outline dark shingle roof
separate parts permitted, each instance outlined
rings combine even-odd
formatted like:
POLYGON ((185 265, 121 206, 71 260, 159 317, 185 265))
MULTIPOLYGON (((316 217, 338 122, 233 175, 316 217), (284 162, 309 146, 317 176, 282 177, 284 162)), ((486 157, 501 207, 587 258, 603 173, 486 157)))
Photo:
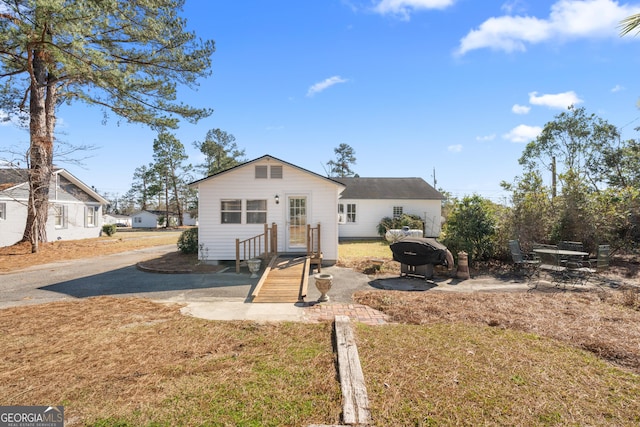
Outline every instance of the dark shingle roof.
POLYGON ((24 169, 0 168, 0 191, 5 189, 10 188, 28 181, 28 170, 24 169))
POLYGON ((421 178, 350 178, 332 178, 337 181, 347 186, 340 196, 344 199, 404 199, 443 200, 444 196, 421 178))

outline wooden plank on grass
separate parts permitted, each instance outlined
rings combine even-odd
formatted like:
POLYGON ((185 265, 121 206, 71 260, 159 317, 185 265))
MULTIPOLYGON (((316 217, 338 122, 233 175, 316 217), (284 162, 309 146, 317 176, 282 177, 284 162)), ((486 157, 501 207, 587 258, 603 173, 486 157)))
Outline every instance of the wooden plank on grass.
POLYGON ((367 393, 364 378, 360 363, 354 335, 348 316, 335 316, 334 324, 336 337, 336 344, 338 356, 339 373, 343 400, 343 422, 348 425, 367 425, 371 423, 371 418, 367 393))

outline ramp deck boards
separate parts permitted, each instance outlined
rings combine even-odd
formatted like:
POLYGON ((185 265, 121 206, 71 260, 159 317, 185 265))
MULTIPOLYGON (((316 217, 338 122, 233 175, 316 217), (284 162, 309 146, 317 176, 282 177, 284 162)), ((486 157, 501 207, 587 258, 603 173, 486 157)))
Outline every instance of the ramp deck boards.
POLYGON ((304 300, 306 296, 310 261, 308 256, 302 256, 300 257, 280 257, 274 258, 264 272, 252 295, 254 303, 293 303, 304 300))

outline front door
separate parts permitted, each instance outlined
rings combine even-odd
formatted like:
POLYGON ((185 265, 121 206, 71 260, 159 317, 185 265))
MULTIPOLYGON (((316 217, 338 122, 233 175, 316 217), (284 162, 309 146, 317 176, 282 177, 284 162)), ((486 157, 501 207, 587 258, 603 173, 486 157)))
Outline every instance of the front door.
POLYGON ((288 228, 287 251, 295 251, 306 250, 307 206, 307 196, 288 196, 288 228))

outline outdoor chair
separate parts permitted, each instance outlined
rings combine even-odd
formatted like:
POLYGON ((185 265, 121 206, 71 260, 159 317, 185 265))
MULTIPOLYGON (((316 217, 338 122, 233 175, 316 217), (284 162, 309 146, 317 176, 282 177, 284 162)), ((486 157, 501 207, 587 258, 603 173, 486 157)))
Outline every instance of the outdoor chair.
POLYGON ((523 274, 530 280, 532 275, 536 272, 537 267, 540 263, 539 259, 537 259, 531 254, 524 254, 522 251, 518 240, 509 240, 509 246, 513 262, 514 268, 523 274))
POLYGON ((604 283, 605 281, 604 277, 600 274, 604 271, 608 269, 610 262, 610 245, 599 245, 597 248, 596 257, 588 259, 591 274, 596 276, 600 283, 604 283))
POLYGON ((557 252, 558 251, 558 247, 554 245, 540 244, 537 243, 532 246, 534 251, 540 259, 540 265, 538 271, 538 277, 540 272, 545 272, 551 279, 551 283, 558 286, 566 282, 567 278, 567 267, 557 252), (543 251, 536 252, 538 249, 543 251))

